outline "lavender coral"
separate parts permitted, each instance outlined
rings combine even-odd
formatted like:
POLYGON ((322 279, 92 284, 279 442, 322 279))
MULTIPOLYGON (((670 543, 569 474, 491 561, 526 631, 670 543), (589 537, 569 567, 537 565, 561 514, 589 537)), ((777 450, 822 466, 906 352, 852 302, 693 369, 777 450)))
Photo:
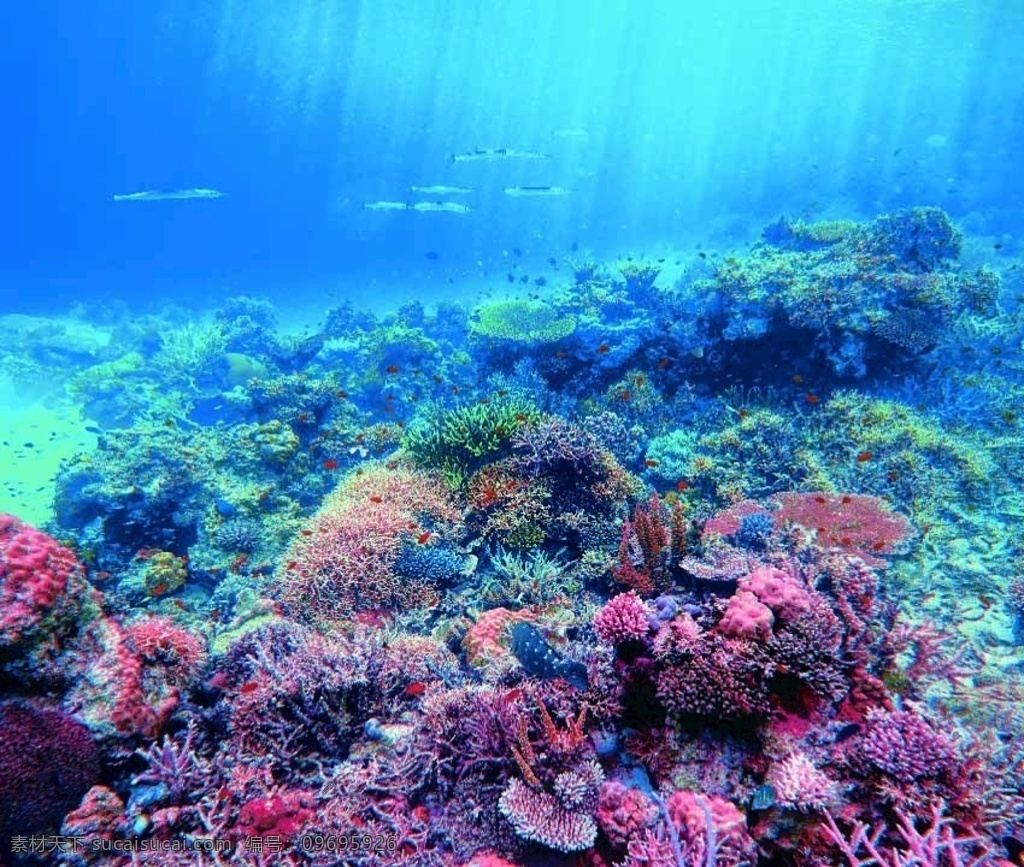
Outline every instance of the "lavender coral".
POLYGON ((517 778, 510 780, 499 800, 500 813, 512 824, 519 836, 563 852, 577 851, 589 848, 596 840, 597 826, 593 817, 585 809, 588 801, 595 800, 598 788, 603 779, 603 773, 597 764, 589 761, 579 770, 560 774, 553 784, 554 794, 533 788, 517 778))

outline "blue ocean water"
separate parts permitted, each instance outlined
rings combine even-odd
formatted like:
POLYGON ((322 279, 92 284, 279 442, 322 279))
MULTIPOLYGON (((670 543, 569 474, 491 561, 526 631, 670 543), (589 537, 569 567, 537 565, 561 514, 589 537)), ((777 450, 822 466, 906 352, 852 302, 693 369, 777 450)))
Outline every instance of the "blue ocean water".
POLYGON ((503 278, 506 250, 521 247, 537 273, 576 242, 602 257, 710 243, 744 243, 778 213, 865 216, 906 205, 938 204, 989 233, 1016 232, 1022 180, 1015 159, 1021 132, 1021 7, 1014 2, 674 2, 550 3, 161 2, 125 3, 31 3, 6 12, 3 59, 7 225, 0 251, 0 291, 9 310, 40 310, 78 298, 119 297, 142 306, 161 296, 190 303, 249 291, 294 303, 319 303, 327 293, 384 306, 386 299, 473 296, 503 278), (367 212, 363 202, 411 199, 410 185, 471 185, 471 215, 367 212), (451 165, 449 156, 477 147, 508 147, 550 153, 548 161, 451 165), (217 201, 112 202, 113 194, 206 187, 226 194, 217 201), (562 200, 509 199, 501 190, 510 185, 562 185, 574 191, 562 200))
POLYGON ((378 0, 42 0, 0 12, 5 226, 0 234, 0 866, 34 864, 412 865, 416 867, 919 864, 928 867, 1024 864, 1024 172, 1024 3, 1007 0, 604 0, 378 0))

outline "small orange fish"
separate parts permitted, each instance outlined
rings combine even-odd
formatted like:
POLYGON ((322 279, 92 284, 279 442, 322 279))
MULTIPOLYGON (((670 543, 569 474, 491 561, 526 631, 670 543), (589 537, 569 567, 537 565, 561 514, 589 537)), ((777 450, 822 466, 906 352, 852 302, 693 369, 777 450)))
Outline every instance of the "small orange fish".
POLYGON ((683 480, 678 481, 676 486, 678 491, 683 491, 689 489, 689 483, 683 480))
POLYGON ((645 467, 652 468, 656 468, 659 464, 658 460, 651 459, 646 459, 644 462, 645 467))
POLYGON ((631 392, 627 389, 623 389, 619 395, 620 399, 627 402, 631 400, 631 392))
POLYGON ((418 696, 424 693, 426 689, 426 685, 421 682, 413 682, 405 690, 403 694, 407 697, 413 697, 418 696))
POLYGON ((305 529, 301 529, 303 530, 300 530, 301 535, 308 537, 312 535, 313 534, 311 530, 305 529))
POLYGON ((259 688, 259 684, 254 681, 250 681, 240 685, 239 692, 243 694, 250 694, 254 692, 259 688))
POLYGON ((665 369, 669 367, 671 363, 670 359, 667 357, 662 357, 658 362, 658 367, 661 369, 665 369))
POLYGON ((377 495, 371 495, 369 498, 370 502, 379 504, 383 502, 381 497, 377 495))
POLYGON ((563 350, 558 350, 555 354, 555 359, 563 359, 567 357, 567 353, 563 350))
POLYGON ((597 348, 597 354, 605 354, 610 352, 611 348, 608 344, 604 343, 597 348))
POLYGON ((807 394, 805 397, 805 401, 809 404, 813 405, 820 403, 820 397, 814 394, 807 394))
POLYGON ((792 376, 792 380, 793 384, 798 385, 803 383, 803 378, 800 374, 796 374, 792 376))
POLYGON ((870 451, 863 451, 858 454, 856 460, 860 463, 864 463, 868 461, 873 457, 873 453, 870 451))
POLYGON ((386 369, 386 374, 397 374, 399 371, 399 367, 396 365, 389 365, 386 369))
POLYGON ((300 422, 305 422, 309 421, 310 417, 309 412, 303 412, 298 415, 297 420, 300 422))
POLYGON ((286 570, 291 571, 295 570, 297 567, 297 561, 293 560, 288 562, 286 566, 286 570))
POLYGON ((166 582, 162 582, 152 587, 150 591, 152 596, 160 596, 167 592, 169 588, 169 586, 166 582))
POLYGON ((515 417, 516 421, 523 422, 527 421, 528 419, 527 415, 523 413, 517 413, 515 417))
POLYGON ((348 393, 343 390, 339 390, 337 393, 337 397, 341 399, 347 399, 348 397, 348 393))
POLYGON ((329 470, 336 470, 339 465, 337 461, 332 459, 328 459, 323 462, 324 469, 329 470))
POLYGON ((427 531, 420 534, 417 539, 418 544, 423 545, 427 543, 432 536, 432 532, 427 531))

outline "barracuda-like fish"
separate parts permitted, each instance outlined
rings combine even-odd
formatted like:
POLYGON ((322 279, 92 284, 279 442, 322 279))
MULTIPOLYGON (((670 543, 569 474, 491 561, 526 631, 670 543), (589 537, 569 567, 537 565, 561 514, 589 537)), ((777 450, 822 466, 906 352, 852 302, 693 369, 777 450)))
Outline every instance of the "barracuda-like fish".
POLYGON ((457 195, 475 192, 474 188, 460 186, 440 185, 418 186, 410 186, 411 191, 423 194, 434 195, 446 195, 453 194, 457 195))
POLYGON ((410 205, 410 209, 419 212, 447 212, 452 213, 465 214, 470 212, 470 208, 459 203, 451 202, 418 202, 410 205))
POLYGON ((362 208, 369 210, 405 211, 409 209, 409 205, 405 202, 387 201, 378 201, 376 202, 364 202, 362 208))
POLYGON ((113 201, 150 201, 196 199, 214 199, 223 197, 225 194, 217 190, 201 188, 166 191, 150 190, 127 194, 113 194, 113 201))
POLYGON ((495 161, 514 159, 532 160, 548 159, 551 155, 538 152, 519 150, 507 148, 477 148, 472 151, 464 153, 452 155, 450 159, 453 164, 474 162, 495 161))
POLYGON ((570 189, 558 186, 513 186, 504 188, 504 194, 515 197, 556 197, 568 195, 573 191, 570 189))

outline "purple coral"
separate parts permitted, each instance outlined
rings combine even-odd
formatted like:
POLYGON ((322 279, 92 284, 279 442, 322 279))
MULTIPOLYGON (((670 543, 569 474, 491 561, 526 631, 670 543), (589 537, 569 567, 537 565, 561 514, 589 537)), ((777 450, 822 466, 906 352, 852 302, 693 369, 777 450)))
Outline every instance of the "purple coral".
POLYGON ((87 728, 59 711, 41 711, 26 705, 7 704, 0 706, 0 844, 7 852, 11 835, 37 834, 59 826, 65 815, 80 804, 82 797, 99 778, 98 753, 87 728))
POLYGON ((617 645, 629 641, 642 639, 648 634, 649 628, 647 607, 635 592, 631 591, 612 598, 594 617, 594 628, 600 640, 611 645, 617 645))
POLYGON ((860 745, 859 758, 872 770, 881 771, 900 783, 911 784, 923 779, 936 778, 953 771, 957 764, 957 751, 955 743, 947 736, 933 728, 924 718, 911 711, 901 710, 890 712, 874 710, 867 714, 867 729, 860 745))
POLYGON ((782 806, 796 809, 801 811, 820 810, 835 801, 838 795, 838 788, 834 782, 819 769, 813 763, 805 754, 797 751, 773 767, 766 781, 774 789, 777 803, 782 806))
POLYGON ((512 779, 506 787, 499 800, 499 811, 512 825, 521 838, 534 841, 562 852, 580 851, 591 847, 595 842, 597 831, 596 823, 590 815, 564 803, 559 797, 530 787, 519 779, 512 779))

